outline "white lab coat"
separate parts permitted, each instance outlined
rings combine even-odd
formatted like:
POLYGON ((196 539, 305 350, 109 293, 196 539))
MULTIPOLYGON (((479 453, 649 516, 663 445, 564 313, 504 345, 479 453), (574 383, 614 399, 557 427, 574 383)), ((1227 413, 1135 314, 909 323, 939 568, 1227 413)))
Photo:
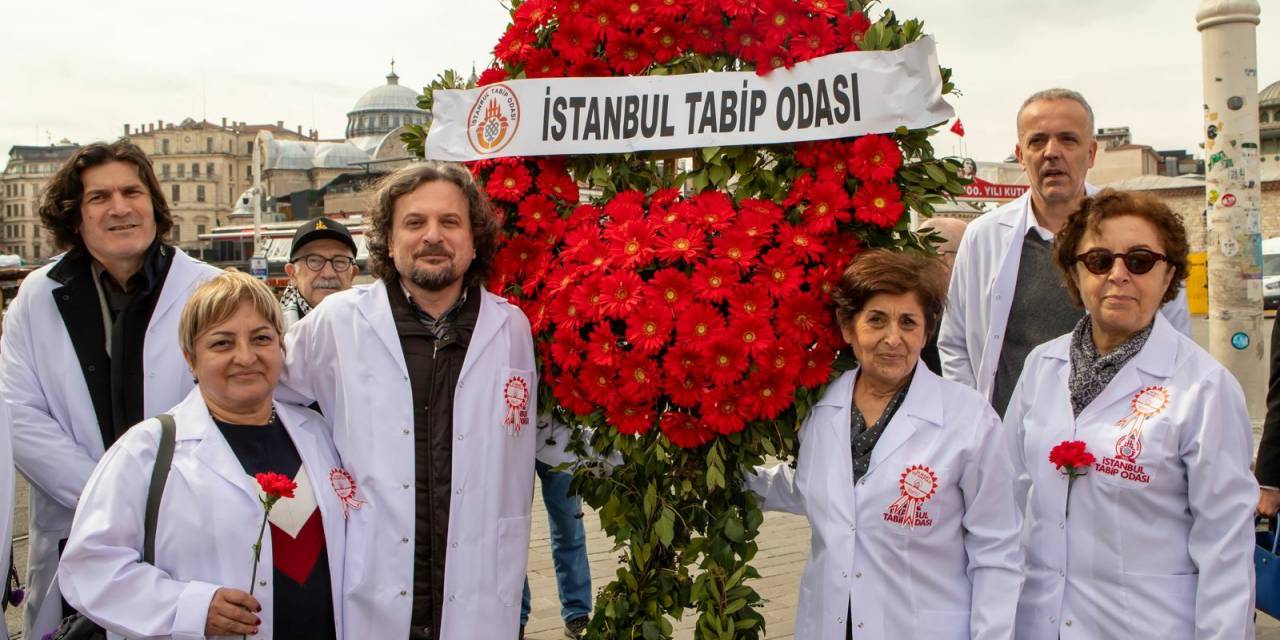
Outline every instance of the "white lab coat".
POLYGON ((1012 639, 1015 607, 1023 576, 1018 541, 1020 519, 1013 493, 1012 470, 999 431, 999 419, 984 400, 967 387, 939 378, 922 365, 917 367, 906 397, 874 448, 868 472, 855 486, 852 473, 850 413, 856 370, 847 372, 831 384, 799 431, 800 450, 796 469, 784 464, 747 478, 749 488, 762 498, 764 508, 802 514, 810 520, 812 540, 810 556, 801 581, 795 633, 797 640, 844 640, 851 599, 854 637, 860 640, 1012 639), (908 469, 921 464, 936 474, 936 493, 923 502, 912 528, 888 520, 890 506, 905 495, 900 482, 908 469))
MULTIPOLYGON (((145 506, 161 432, 160 421, 151 418, 130 429, 103 457, 84 491, 58 572, 58 582, 68 603, 111 632, 113 638, 203 638, 209 605, 217 588, 226 587, 249 591, 253 565, 252 552, 263 516, 258 487, 214 423, 199 389, 194 389, 173 411, 177 440, 156 523, 155 567, 142 562, 145 506)), ((342 467, 322 417, 309 410, 280 402, 277 413, 298 452, 321 514, 338 636, 342 638, 342 580, 345 524, 342 503, 330 482, 331 472, 342 467)), ((273 570, 272 537, 269 530, 264 536, 254 595, 262 607, 258 638, 273 638, 273 570)))
POLYGON ((12 524, 15 496, 15 479, 12 458, 11 421, 7 404, 0 400, 0 571, 5 573, 4 580, 8 579, 7 573, 10 561, 12 533, 12 524))
MULTIPOLYGON (((1024 239, 1035 220, 1029 191, 1021 197, 981 216, 968 225, 958 247, 950 282, 947 308, 943 316, 938 339, 938 348, 944 377, 977 389, 985 398, 991 398, 1015 289, 1024 239)), ((1179 331, 1190 337, 1191 329, 1185 291, 1180 289, 1177 298, 1162 307, 1161 311, 1179 331)), ((1098 189, 1086 183, 1086 192, 1092 196, 1098 189)))
MULTIPOLYGON (((332 420, 335 444, 368 502, 349 519, 346 582, 346 634, 352 638, 405 638, 409 632, 412 608, 415 525, 415 471, 412 391, 384 280, 334 294, 291 328, 286 337, 286 369, 278 397, 315 403, 332 420)), ((529 542, 534 470, 537 381, 530 324, 523 313, 504 299, 483 291, 479 313, 455 392, 451 484, 454 491, 450 505, 440 640, 499 639, 516 637, 529 542), (502 391, 507 382, 518 376, 528 383, 528 407, 518 430, 503 425, 509 410, 502 391)))
POLYGON ((1027 563, 1025 588, 1019 603, 1017 638, 1029 640, 1132 638, 1240 640, 1253 637, 1253 514, 1259 491, 1250 469, 1252 433, 1243 393, 1235 378, 1207 353, 1157 314, 1154 327, 1143 349, 1121 369, 1100 395, 1073 420, 1068 388, 1070 334, 1040 346, 1030 354, 1004 420, 1021 492, 1028 488, 1023 539, 1027 563), (1135 395, 1150 386, 1164 389, 1168 405, 1143 423, 1141 449, 1131 466, 1116 465, 1118 440, 1129 428, 1118 424, 1133 416, 1135 395), (1083 440, 1098 462, 1081 478, 1069 482, 1047 459, 1051 448, 1066 440, 1083 440))
MULTIPOLYGON (((104 449, 100 427, 76 352, 54 300, 55 291, 64 285, 48 277, 56 262, 28 274, 5 315, 0 360, 0 395, 9 406, 12 420, 13 454, 17 469, 31 482, 30 501, 28 595, 25 612, 26 637, 38 638, 56 628, 62 615, 58 597, 46 597, 56 573, 59 541, 67 537, 80 494, 104 449)), ((143 348, 144 380, 144 415, 152 416, 167 410, 182 400, 195 385, 178 345, 177 328, 183 305, 197 286, 222 271, 176 251, 148 326, 143 348)), ((84 313, 100 313, 96 301, 84 313)))

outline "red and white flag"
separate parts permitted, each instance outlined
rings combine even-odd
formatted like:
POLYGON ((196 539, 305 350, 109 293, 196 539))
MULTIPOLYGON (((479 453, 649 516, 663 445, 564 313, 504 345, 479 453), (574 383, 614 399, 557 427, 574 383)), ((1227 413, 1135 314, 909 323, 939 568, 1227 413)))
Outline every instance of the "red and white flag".
POLYGON ((959 136, 962 137, 966 134, 961 120, 957 118, 953 125, 950 127, 950 131, 959 136))

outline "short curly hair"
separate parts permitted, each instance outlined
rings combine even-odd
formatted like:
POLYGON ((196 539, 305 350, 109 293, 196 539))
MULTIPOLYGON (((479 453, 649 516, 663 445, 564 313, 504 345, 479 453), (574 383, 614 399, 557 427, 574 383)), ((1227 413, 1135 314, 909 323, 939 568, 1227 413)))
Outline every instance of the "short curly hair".
POLYGON ((924 313, 926 335, 932 337, 946 305, 948 279, 945 268, 940 259, 915 252, 892 251, 884 249, 862 251, 853 258, 832 294, 837 322, 842 326, 848 325, 874 295, 884 293, 893 294, 914 293, 924 313))
POLYGON ((1056 235, 1055 262, 1063 275, 1070 299, 1077 306, 1084 306, 1073 272, 1079 252, 1079 246, 1088 231, 1099 232, 1101 222, 1107 219, 1127 215, 1137 216, 1152 224, 1160 236, 1169 267, 1173 269, 1173 277, 1162 299, 1162 304, 1174 300, 1189 272, 1189 245, 1185 228, 1180 217, 1156 196, 1146 193, 1105 189, 1083 200, 1079 209, 1072 213, 1064 226, 1056 235))
POLYGON ((173 226, 173 218, 150 160, 142 150, 126 138, 112 143, 95 143, 79 148, 64 164, 43 191, 39 214, 43 224, 52 234, 55 244, 60 250, 85 249, 79 230, 82 223, 81 209, 85 189, 82 177, 88 169, 114 162, 126 162, 136 167, 140 178, 150 194, 158 239, 166 237, 173 226))
POLYGON ((460 188, 468 202, 468 212, 476 255, 466 273, 464 283, 468 286, 482 285, 488 277, 497 250, 499 227, 488 198, 476 183, 471 173, 460 164, 430 161, 407 165, 382 178, 379 182, 369 208, 366 240, 370 270, 377 277, 389 283, 397 281, 400 276, 389 253, 395 204, 398 199, 412 192, 422 185, 438 181, 447 181, 460 188))

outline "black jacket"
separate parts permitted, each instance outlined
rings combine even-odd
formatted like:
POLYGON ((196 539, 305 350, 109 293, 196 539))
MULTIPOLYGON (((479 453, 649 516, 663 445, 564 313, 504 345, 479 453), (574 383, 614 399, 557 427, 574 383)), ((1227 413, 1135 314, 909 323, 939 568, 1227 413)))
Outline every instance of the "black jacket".
POLYGON ((1271 356, 1269 380, 1266 398, 1266 413, 1263 426, 1263 433, 1258 450, 1255 473, 1260 485, 1280 488, 1280 316, 1273 321, 1271 340, 1271 356))

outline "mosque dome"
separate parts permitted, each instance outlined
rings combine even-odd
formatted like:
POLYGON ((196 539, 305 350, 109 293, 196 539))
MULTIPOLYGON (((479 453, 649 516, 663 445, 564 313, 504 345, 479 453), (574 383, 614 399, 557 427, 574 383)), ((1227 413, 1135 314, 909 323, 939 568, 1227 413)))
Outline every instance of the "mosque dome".
POLYGON ((378 138, 399 127, 410 124, 426 124, 429 120, 431 114, 417 107, 418 93, 407 87, 399 85, 399 79, 394 70, 393 60, 391 73, 386 76, 386 83, 373 88, 362 95, 348 114, 347 139, 374 137, 378 138))
POLYGON ((1259 106, 1265 106, 1280 105, 1280 81, 1277 81, 1264 88, 1259 94, 1258 98, 1259 106))

